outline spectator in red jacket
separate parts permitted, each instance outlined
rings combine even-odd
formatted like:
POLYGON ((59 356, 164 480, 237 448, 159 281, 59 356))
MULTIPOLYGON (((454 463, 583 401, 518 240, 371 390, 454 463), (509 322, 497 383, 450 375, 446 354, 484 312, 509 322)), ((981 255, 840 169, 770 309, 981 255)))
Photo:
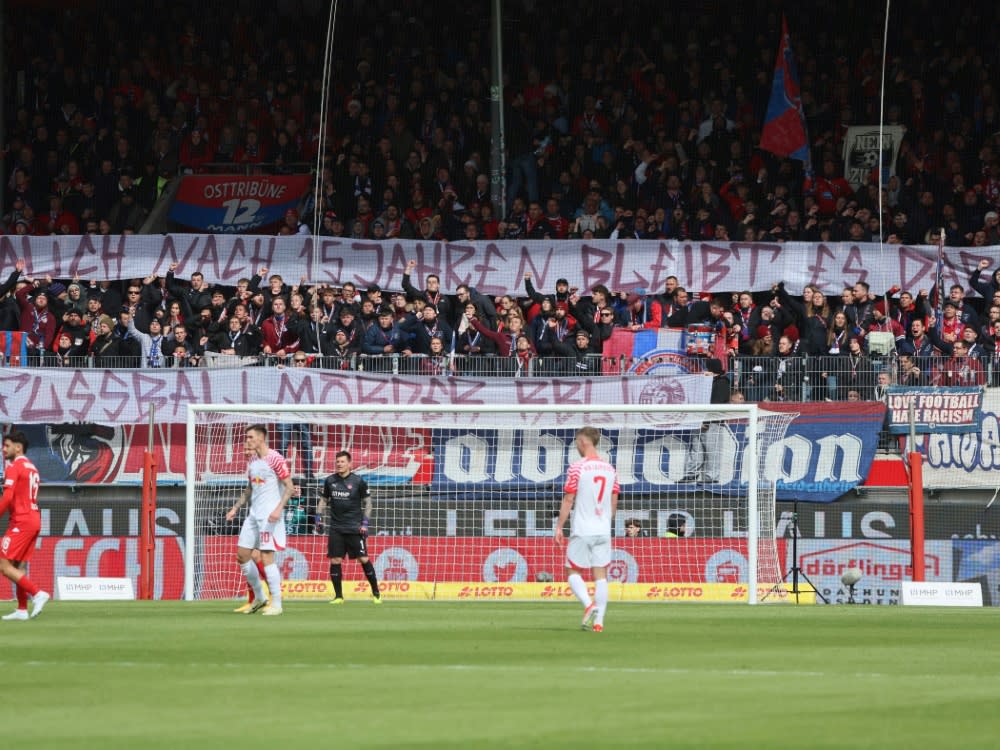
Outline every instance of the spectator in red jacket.
POLYGON ((264 343, 263 353, 283 357, 298 350, 299 346, 299 341, 297 336, 289 330, 288 325, 289 321, 284 298, 279 296, 272 299, 272 315, 264 320, 260 327, 264 343))
POLYGON ((14 292, 20 308, 20 330, 29 334, 29 346, 40 349, 51 349, 59 323, 57 316, 49 307, 49 298, 48 293, 44 288, 36 287, 33 283, 29 283, 14 292))

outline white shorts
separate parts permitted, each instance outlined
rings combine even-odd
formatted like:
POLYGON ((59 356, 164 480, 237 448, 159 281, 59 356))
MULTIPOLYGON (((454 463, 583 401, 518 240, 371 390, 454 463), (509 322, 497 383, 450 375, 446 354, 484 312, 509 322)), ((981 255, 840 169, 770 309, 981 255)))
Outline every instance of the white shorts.
POLYGON ((595 536, 571 536, 567 547, 566 566, 572 568, 583 570, 588 570, 595 567, 607 567, 611 561, 611 536, 597 535, 595 536))
POLYGON ((274 523, 269 523, 266 517, 260 518, 251 514, 246 517, 241 528, 237 546, 248 549, 258 549, 262 551, 281 551, 285 549, 287 542, 284 516, 274 523))

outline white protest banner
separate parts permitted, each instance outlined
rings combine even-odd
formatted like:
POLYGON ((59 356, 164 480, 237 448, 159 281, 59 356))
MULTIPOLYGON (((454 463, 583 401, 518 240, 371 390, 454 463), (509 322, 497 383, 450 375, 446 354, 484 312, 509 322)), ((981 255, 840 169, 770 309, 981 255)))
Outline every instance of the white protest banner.
MULTIPOLYGON (((11 272, 18 257, 26 260, 26 275, 92 280, 141 278, 153 273, 163 277, 175 261, 177 278, 186 279, 199 270, 210 284, 233 285, 264 267, 294 284, 304 276, 310 284, 340 284, 350 281, 363 288, 375 283, 385 289, 400 289, 408 260, 417 261, 413 282, 421 287, 427 274, 438 274, 443 289, 451 293, 461 284, 469 284, 485 294, 523 294, 525 272, 531 272, 536 289, 550 293, 561 276, 584 291, 602 283, 614 291, 644 290, 662 292, 666 278, 674 274, 690 292, 764 290, 783 280, 791 292, 799 294, 806 284, 815 284, 827 294, 839 294, 843 287, 865 280, 877 294, 895 285, 908 290, 929 289, 935 281, 937 247, 841 243, 725 243, 633 240, 629 241, 594 240, 452 243, 406 240, 382 242, 296 235, 287 237, 179 234, 163 235, 36 237, 0 237, 0 279, 11 272)), ((943 283, 968 285, 969 275, 983 258, 1000 267, 1000 246, 981 248, 945 248, 943 283)))
POLYGON ((239 369, 123 370, 37 370, 12 368, 0 369, 0 422, 23 424, 48 424, 82 422, 116 425, 148 421, 150 406, 154 406, 157 422, 185 422, 187 404, 362 404, 374 407, 393 404, 458 404, 473 405, 516 404, 632 404, 651 403, 702 404, 710 401, 711 377, 696 375, 632 377, 496 378, 393 376, 334 371, 252 367, 239 369))

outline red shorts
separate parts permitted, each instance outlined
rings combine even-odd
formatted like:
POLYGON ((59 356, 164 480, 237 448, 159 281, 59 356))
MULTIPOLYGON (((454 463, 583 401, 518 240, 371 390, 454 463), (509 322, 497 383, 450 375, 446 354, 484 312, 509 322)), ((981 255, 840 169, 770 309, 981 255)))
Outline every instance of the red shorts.
POLYGON ((30 559, 35 547, 35 542, 40 530, 39 528, 24 528, 17 526, 11 526, 0 540, 0 558, 15 561, 26 562, 30 559))

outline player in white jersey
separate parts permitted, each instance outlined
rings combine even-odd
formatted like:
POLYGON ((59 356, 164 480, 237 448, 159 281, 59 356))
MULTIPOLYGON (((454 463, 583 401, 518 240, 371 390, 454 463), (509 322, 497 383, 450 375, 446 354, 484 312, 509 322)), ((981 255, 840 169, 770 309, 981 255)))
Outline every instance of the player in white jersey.
POLYGON ((578 430, 575 439, 576 448, 582 458, 569 466, 554 540, 560 545, 565 544, 563 528, 572 510, 571 533, 566 553, 567 580, 573 592, 584 606, 582 628, 602 632, 608 599, 607 569, 611 559, 611 534, 612 520, 617 508, 620 491, 615 468, 596 453, 601 434, 595 427, 585 427, 578 430), (595 595, 592 602, 581 572, 590 569, 594 580, 595 595))
POLYGON ((249 509, 240 531, 236 558, 256 598, 247 614, 252 614, 262 609, 264 615, 278 615, 282 614, 280 573, 274 561, 274 552, 282 550, 286 547, 286 534, 284 522, 284 508, 293 491, 293 484, 287 464, 281 455, 268 447, 266 426, 257 423, 246 430, 245 446, 248 454, 247 487, 226 515, 227 522, 233 520, 242 506, 249 502, 249 509), (258 569, 252 558, 253 549, 259 549, 271 598, 270 602, 265 598, 258 569))

